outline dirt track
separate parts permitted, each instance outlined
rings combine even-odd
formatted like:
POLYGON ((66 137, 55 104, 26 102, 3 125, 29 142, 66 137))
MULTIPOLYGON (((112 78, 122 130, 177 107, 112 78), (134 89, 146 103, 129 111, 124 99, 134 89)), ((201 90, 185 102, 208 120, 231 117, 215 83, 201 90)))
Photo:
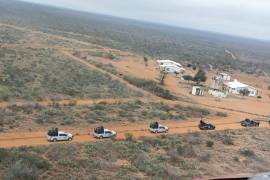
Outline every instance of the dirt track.
MULTIPOLYGON (((52 144, 52 143, 46 141, 46 129, 35 132, 24 132, 0 133, 0 148, 9 148, 13 147, 26 146, 47 145, 52 144)), ((158 134, 150 133, 147 128, 148 126, 148 122, 144 122, 140 123, 130 123, 119 125, 112 124, 105 127, 114 130, 117 132, 117 140, 121 140, 125 139, 125 133, 131 133, 135 138, 146 137, 154 137, 158 134)), ((188 121, 164 121, 161 123, 169 127, 169 134, 180 134, 194 132, 199 132, 198 123, 199 119, 196 119, 188 121)), ((98 140, 89 135, 90 131, 95 127, 90 125, 88 128, 76 129, 63 129, 74 134, 75 136, 72 142, 58 142, 61 143, 72 143, 93 142, 98 140)), ((242 128, 239 122, 239 119, 231 120, 231 118, 222 118, 212 117, 216 120, 211 119, 207 121, 215 124, 217 130, 236 129, 240 129, 242 128)), ((268 128, 269 126, 267 122, 261 122, 260 127, 263 128, 268 128)), ((239 118, 241 117, 239 114, 239 118)))

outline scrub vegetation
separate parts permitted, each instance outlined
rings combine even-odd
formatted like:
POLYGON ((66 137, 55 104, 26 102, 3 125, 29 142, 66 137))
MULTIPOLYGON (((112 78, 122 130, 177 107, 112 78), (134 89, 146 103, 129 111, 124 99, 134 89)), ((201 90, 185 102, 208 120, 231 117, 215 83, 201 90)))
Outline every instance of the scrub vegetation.
POLYGON ((0 149, 0 174, 3 179, 19 179, 23 180, 36 179, 103 179, 107 177, 111 179, 192 179, 198 177, 212 177, 221 176, 227 174, 236 174, 240 171, 243 173, 255 173, 259 171, 266 171, 270 164, 270 153, 266 150, 270 145, 270 141, 259 141, 270 134, 266 129, 246 129, 244 130, 237 130, 203 133, 191 133, 186 135, 170 136, 161 136, 161 138, 144 138, 137 140, 133 138, 125 141, 109 141, 81 144, 59 144, 29 148, 25 147, 9 149, 0 149), (234 144, 223 144, 223 139, 226 135, 233 140, 234 144))
POLYGON ((56 51, 48 49, 20 49, 2 48, 0 51, 0 62, 1 66, 0 75, 0 100, 6 100, 4 101, 15 99, 35 100, 54 99, 65 99, 77 97, 78 98, 109 98, 142 96, 142 93, 134 91, 126 87, 126 85, 116 80, 113 80, 110 76, 88 68, 70 59, 63 56, 56 51))
POLYGON ((122 122, 128 121, 130 122, 150 120, 182 120, 193 117, 198 117, 202 114, 206 116, 210 114, 208 110, 196 107, 187 107, 179 105, 168 105, 161 103, 145 103, 138 100, 130 101, 124 103, 107 104, 106 102, 102 102, 89 106, 84 106, 76 105, 76 102, 65 105, 59 105, 56 101, 49 106, 32 105, 18 106, 14 105, 6 108, 0 108, 0 113, 1 117, 0 124, 0 128, 5 129, 14 128, 23 126, 29 122, 29 119, 37 126, 45 127, 54 125, 65 126, 93 123, 122 122))

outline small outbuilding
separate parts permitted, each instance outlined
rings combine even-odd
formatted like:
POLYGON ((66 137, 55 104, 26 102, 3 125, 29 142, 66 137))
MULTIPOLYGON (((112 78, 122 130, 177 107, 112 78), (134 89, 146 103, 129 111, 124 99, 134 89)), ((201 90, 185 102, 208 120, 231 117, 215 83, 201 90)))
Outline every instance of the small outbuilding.
POLYGON ((229 74, 225 73, 220 73, 217 75, 217 79, 223 81, 230 81, 231 80, 231 76, 229 74))
POLYGON ((181 64, 171 60, 157 60, 157 61, 160 67, 161 66, 163 65, 167 66, 171 66, 174 65, 172 66, 182 67, 182 65, 181 64))
POLYGON ((173 73, 177 74, 184 73, 185 71, 185 70, 181 64, 171 60, 157 60, 157 62, 159 66, 160 70, 164 70, 169 73, 173 73))
POLYGON ((227 92, 222 91, 218 89, 210 88, 212 89, 209 89, 208 93, 216 98, 226 98, 228 94, 227 92))
POLYGON ((204 88, 201 86, 194 86, 193 85, 191 94, 195 96, 203 96, 204 94, 204 88))

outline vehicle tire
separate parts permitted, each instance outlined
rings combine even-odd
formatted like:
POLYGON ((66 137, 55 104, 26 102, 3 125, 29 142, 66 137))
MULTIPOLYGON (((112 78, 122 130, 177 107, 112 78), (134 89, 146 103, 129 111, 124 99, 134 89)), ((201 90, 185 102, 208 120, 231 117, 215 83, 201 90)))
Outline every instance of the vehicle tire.
POLYGON ((156 133, 158 133, 157 129, 155 132, 156 133))
POLYGON ((71 141, 72 139, 73 138, 69 138, 68 141, 71 141))
POLYGON ((54 142, 56 142, 58 140, 54 138, 53 141, 54 142))
POLYGON ((104 136, 100 136, 99 139, 102 139, 103 137, 104 136))

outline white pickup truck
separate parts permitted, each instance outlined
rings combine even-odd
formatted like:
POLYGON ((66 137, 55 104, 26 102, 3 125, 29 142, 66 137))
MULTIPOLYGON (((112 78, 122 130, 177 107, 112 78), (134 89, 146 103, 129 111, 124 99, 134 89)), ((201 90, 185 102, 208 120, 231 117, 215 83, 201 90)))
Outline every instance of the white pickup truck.
POLYGON ((158 123, 159 122, 154 122, 152 123, 151 123, 149 127, 149 131, 153 133, 167 133, 169 129, 169 128, 165 126, 158 123))
POLYGON ((71 133, 67 133, 62 131, 58 131, 57 127, 56 129, 53 129, 48 132, 47 136, 47 140, 51 142, 60 141, 71 141, 73 139, 73 135, 71 133))
POLYGON ((104 127, 102 126, 100 127, 98 127, 94 129, 93 136, 96 138, 111 138, 116 136, 116 132, 108 129, 104 129, 104 127))

